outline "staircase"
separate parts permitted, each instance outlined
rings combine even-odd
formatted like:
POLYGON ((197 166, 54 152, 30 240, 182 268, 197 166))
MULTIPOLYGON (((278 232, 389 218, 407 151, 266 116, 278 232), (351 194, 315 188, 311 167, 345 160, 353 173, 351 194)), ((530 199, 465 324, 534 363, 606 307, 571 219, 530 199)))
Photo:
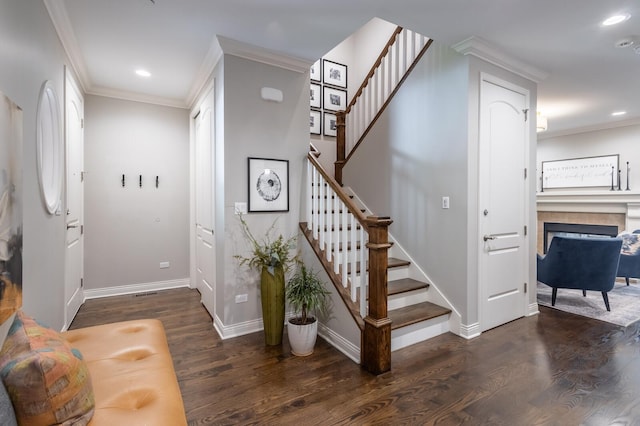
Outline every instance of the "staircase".
POLYGON ((390 219, 373 216, 349 189, 342 188, 320 165, 312 153, 308 155, 307 181, 310 192, 308 198, 307 221, 300 224, 300 228, 312 247, 363 335, 361 349, 361 365, 375 375, 390 370, 390 355, 392 351, 449 331, 449 317, 451 309, 439 306, 429 301, 429 284, 416 273, 412 273, 411 263, 400 248, 392 248, 393 244, 389 242, 387 228, 392 223, 390 219))
POLYGON ((447 300, 442 297, 433 297, 428 280, 412 263, 409 256, 389 239, 388 227, 392 222, 391 218, 375 216, 349 189, 342 186, 342 169, 378 119, 401 85, 431 44, 431 39, 398 26, 345 111, 337 111, 337 152, 334 176, 329 176, 316 159, 318 154, 314 147, 307 157, 307 191, 306 221, 300 224, 301 229, 361 331, 360 355, 363 368, 376 375, 390 370, 392 351, 449 331, 451 309, 433 304, 434 300, 447 300))

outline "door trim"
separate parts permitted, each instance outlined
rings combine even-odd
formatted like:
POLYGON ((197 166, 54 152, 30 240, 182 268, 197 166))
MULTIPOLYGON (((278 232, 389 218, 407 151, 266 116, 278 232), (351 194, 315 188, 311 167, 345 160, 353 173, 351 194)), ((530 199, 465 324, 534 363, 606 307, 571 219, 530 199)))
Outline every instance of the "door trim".
POLYGON ((522 309, 523 317, 530 314, 529 294, 532 290, 531 273, 529 260, 531 253, 531 236, 535 234, 535 224, 531 225, 531 217, 530 210, 531 206, 530 187, 529 183, 532 175, 531 164, 531 124, 536 112, 531 109, 531 99, 530 90, 518 85, 485 72, 480 72, 478 90, 478 131, 477 135, 478 153, 477 157, 478 185, 476 220, 477 234, 476 238, 478 275, 478 290, 477 297, 479 331, 481 334, 485 323, 484 298, 486 289, 483 281, 484 267, 483 261, 482 218, 480 209, 483 193, 481 186, 482 168, 481 159, 482 159, 480 143, 483 129, 482 116, 483 83, 488 83, 496 85, 525 96, 525 103, 529 108, 527 121, 529 130, 525 132, 524 161, 525 166, 528 170, 527 176, 523 183, 525 190, 523 194, 524 200, 524 222, 528 227, 528 232, 524 239, 522 246, 525 259, 523 276, 527 279, 528 291, 524 297, 522 309))

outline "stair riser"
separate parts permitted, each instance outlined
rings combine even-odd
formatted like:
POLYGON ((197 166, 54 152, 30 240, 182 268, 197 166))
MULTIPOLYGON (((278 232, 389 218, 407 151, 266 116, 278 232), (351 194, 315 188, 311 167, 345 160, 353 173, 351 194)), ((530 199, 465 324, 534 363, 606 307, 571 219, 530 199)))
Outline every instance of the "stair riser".
POLYGON ((388 297, 388 310, 393 310, 402 308, 411 305, 421 303, 428 301, 428 297, 427 290, 423 289, 417 290, 400 294, 392 295, 388 297))
POLYGON ((434 318, 404 327, 392 331, 391 338, 391 350, 395 351, 403 348, 432 338, 450 331, 449 328, 449 315, 445 315, 440 317, 434 318))
POLYGON ((409 268, 407 267, 398 267, 396 268, 391 268, 387 270, 388 280, 389 281, 393 281, 402 279, 410 277, 409 276, 409 268))

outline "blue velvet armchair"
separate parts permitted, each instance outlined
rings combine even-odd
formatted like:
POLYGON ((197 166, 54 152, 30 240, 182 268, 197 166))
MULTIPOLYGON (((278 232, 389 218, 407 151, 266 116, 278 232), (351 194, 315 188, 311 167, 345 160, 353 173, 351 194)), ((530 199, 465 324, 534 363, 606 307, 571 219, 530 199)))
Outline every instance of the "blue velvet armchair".
POLYGON ((555 306, 556 297, 558 288, 582 290, 585 297, 587 290, 601 292, 607 311, 611 311, 607 293, 613 288, 617 274, 622 242, 621 238, 569 237, 555 236, 552 240, 546 256, 538 255, 537 264, 537 277, 538 281, 552 287, 552 306, 555 306))
POLYGON ((621 234, 617 236, 623 240, 620 259, 617 275, 619 277, 624 277, 628 286, 629 284, 629 278, 640 278, 640 230, 636 230, 631 234, 621 234))

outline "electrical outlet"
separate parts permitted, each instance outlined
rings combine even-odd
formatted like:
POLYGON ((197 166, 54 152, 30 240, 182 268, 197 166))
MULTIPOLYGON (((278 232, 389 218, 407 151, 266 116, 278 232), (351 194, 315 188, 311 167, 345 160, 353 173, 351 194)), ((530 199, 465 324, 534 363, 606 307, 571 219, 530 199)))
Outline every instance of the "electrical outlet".
POLYGON ((247 302, 248 300, 248 295, 246 294, 235 295, 235 303, 240 303, 247 302))
POLYGON ((162 269, 165 269, 170 267, 170 262, 166 261, 168 262, 160 262, 159 266, 161 270, 162 269))
POLYGON ((450 199, 448 196, 444 196, 443 198, 442 196, 442 209, 449 209, 450 205, 450 199))

